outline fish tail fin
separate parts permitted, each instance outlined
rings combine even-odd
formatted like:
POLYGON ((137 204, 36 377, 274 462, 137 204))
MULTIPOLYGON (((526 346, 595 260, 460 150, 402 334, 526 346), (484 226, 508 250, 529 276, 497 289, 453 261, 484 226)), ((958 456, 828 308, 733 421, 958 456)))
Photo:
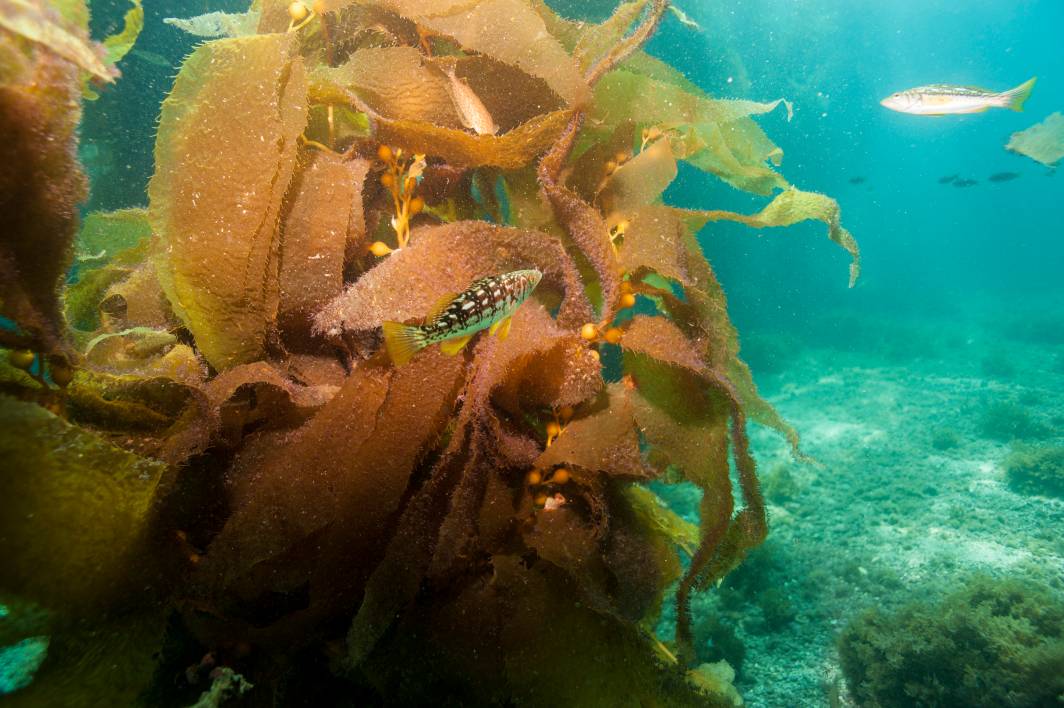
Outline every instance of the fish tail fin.
POLYGON ((1001 95, 1004 107, 1014 111, 1021 112, 1023 111, 1024 104, 1029 97, 1038 77, 1032 77, 1030 80, 1010 90, 1003 92, 1001 95))
POLYGON ((396 367, 406 364, 416 353, 427 345, 423 332, 421 327, 414 325, 405 325, 399 322, 385 321, 382 325, 385 346, 392 361, 396 367))

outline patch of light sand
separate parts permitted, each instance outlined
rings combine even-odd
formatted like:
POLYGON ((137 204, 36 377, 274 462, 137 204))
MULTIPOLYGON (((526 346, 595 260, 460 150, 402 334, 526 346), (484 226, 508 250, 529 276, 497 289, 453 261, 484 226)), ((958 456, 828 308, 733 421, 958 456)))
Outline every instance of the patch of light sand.
POLYGON ((910 528, 880 525, 877 531, 890 543, 891 553, 880 557, 880 561, 893 562, 899 565, 903 576, 908 581, 918 581, 943 571, 945 566, 962 566, 970 569, 1005 570, 1032 560, 1032 553, 1025 549, 1006 545, 994 540, 976 537, 957 529, 935 526, 925 528, 915 535, 910 528))

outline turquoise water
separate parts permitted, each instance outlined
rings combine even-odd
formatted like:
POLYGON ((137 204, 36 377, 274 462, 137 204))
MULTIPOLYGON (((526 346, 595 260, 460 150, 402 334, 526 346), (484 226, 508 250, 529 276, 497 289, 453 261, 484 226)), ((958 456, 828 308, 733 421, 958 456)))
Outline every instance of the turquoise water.
MULTIPOLYGON (((1064 174, 1004 149, 1010 135, 1064 109, 1064 4, 1058 1, 836 0, 679 1, 695 28, 668 14, 647 48, 715 97, 792 101, 792 120, 780 108, 757 120, 785 155, 779 171, 798 188, 836 198, 844 224, 860 243, 863 271, 855 287, 847 288, 848 255, 825 238, 821 222, 760 231, 726 221, 708 225, 697 238, 728 296, 728 310, 761 394, 801 436, 802 461, 771 428, 751 425, 751 442, 767 504, 769 536, 740 566, 692 601, 694 665, 711 665, 734 684, 733 706, 1052 706, 1064 701, 1064 244, 1064 174), (929 118, 888 111, 878 101, 895 91, 936 82, 1010 89, 1035 75, 1039 79, 1024 111, 929 118)), ((159 619, 160 649, 136 670, 156 672, 137 700, 143 705, 186 705, 198 695, 215 705, 400 705, 405 693, 375 693, 372 680, 338 671, 351 612, 333 626, 315 627, 313 648, 262 657, 252 639, 205 643, 211 613, 251 617, 299 602, 307 590, 293 581, 290 596, 276 592, 262 608, 199 607, 191 594, 159 619), (275 692, 263 694, 234 670, 275 692)), ((118 83, 85 107, 79 152, 92 184, 82 214, 146 205, 160 105, 185 57, 200 43, 161 21, 215 10, 242 11, 246 2, 146 3, 145 27, 118 83)), ((181 497, 165 511, 187 524, 157 543, 182 557, 181 567, 152 577, 163 587, 211 556, 205 549, 252 484, 227 467, 235 451, 201 450, 185 469, 227 471, 187 492, 188 500, 211 500, 201 511, 181 497)), ((48 672, 49 634, 30 603, 24 632, 0 603, 0 694, 26 694, 36 671, 48 672)), ((682 163, 664 198, 671 205, 753 213, 767 202, 682 163)), ((693 484, 650 485, 683 520, 698 524, 701 493, 693 484)), ((91 34, 100 38, 119 29, 126 2, 94 2, 91 34)), ((568 17, 602 22, 616 3, 560 0, 549 5, 568 17)), ((251 415, 223 429, 276 445, 274 424, 251 415)), ((658 640, 675 650, 677 610, 670 593, 654 626, 658 640)), ((133 642, 137 603, 110 611, 117 643, 133 642)), ((64 651, 86 651, 91 664, 116 645, 80 637, 64 651)), ((293 430, 311 416, 293 402, 278 429, 293 430)), ((296 566, 319 551, 312 539, 283 560, 296 566)), ((442 702, 475 705, 457 689, 442 702)), ((78 609, 77 620, 92 628, 92 609, 78 609)), ((246 394, 274 403, 277 389, 246 394)), ((294 368, 285 374, 303 386, 305 372, 294 368)), ((338 366, 328 372, 338 383, 350 372, 338 366)), ((110 443, 140 452, 116 433, 110 443)), ((192 345, 192 334, 182 330, 173 340, 192 345)), ((607 368, 620 366, 617 352, 607 353, 607 368)), ((100 704, 86 687, 86 706, 100 704)))

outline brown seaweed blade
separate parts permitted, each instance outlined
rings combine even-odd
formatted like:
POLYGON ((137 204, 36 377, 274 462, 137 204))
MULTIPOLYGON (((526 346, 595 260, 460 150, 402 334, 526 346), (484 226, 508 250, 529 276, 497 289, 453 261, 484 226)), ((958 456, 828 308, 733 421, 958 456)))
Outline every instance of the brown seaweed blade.
POLYGON ((151 223, 159 242, 156 258, 160 279, 175 311, 196 338, 197 347, 217 370, 253 360, 263 353, 265 333, 274 321, 278 304, 278 218, 282 197, 294 170, 296 141, 307 120, 306 91, 302 58, 289 59, 294 35, 261 35, 213 41, 200 46, 185 62, 169 98, 164 102, 156 148, 157 169, 149 187, 151 223))
POLYGON ((307 424, 288 436, 268 437, 247 446, 234 466, 242 482, 233 490, 235 511, 209 548, 195 579, 193 604, 208 607, 221 617, 195 623, 200 632, 217 637, 234 630, 255 641, 280 642, 303 641, 305 630, 355 602, 363 585, 382 553, 381 545, 390 533, 391 522, 418 462, 435 444, 451 412, 463 372, 461 359, 429 353, 395 372, 368 365, 356 370, 336 395, 307 424), (271 610, 263 620, 228 615, 228 609, 293 594, 307 599, 283 612, 271 610))
MULTIPOLYGON (((8 39, 7 31, 0 30, 0 52, 4 53, 0 75, 0 173, 0 210, 4 215, 4 227, 0 231, 0 311, 24 329, 25 337, 2 330, 0 336, 17 346, 29 346, 48 352, 72 356, 63 334, 57 290, 70 261, 71 243, 77 223, 77 205, 86 195, 86 182, 76 159, 76 127, 80 118, 80 85, 77 68, 38 43, 24 48, 8 39)), ((15 11, 22 6, 6 3, 0 13, 15 11)))
POLYGON ((340 296, 321 310, 315 318, 315 331, 335 338, 347 332, 375 330, 384 320, 405 321, 424 317, 435 302, 445 295, 459 291, 475 279, 533 265, 545 274, 536 291, 560 291, 563 298, 556 318, 565 327, 576 327, 591 314, 577 269, 556 239, 546 234, 526 230, 498 227, 484 222, 468 221, 418 229, 412 233, 410 246, 391 255, 368 272, 340 296))

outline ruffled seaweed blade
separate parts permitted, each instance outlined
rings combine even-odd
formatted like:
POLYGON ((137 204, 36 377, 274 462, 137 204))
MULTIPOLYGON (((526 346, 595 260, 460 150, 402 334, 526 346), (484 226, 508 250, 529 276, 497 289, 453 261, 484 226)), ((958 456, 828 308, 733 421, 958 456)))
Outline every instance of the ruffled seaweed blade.
MULTIPOLYGON (((0 357, 0 431, 3 564, 0 599, 15 618, 7 637, 50 647, 35 677, 11 698, 29 705, 186 705, 240 692, 254 704, 363 702, 553 705, 734 705, 726 667, 694 667, 691 597, 728 573, 768 532, 746 428, 748 418, 780 431, 800 456, 797 433, 760 397, 740 352, 722 290, 694 235, 721 219, 766 229, 816 219, 852 258, 851 281, 858 276, 859 252, 830 197, 792 187, 778 170, 783 155, 754 120, 787 102, 718 101, 640 49, 666 10, 664 0, 625 2, 601 25, 571 22, 528 0, 330 2, 306 4, 265 0, 243 15, 211 15, 173 23, 215 36, 188 56, 161 111, 148 208, 90 215, 73 245, 73 206, 82 192, 72 156, 77 104, 21 94, 13 78, 0 85, 0 117, 15 125, 31 114, 48 141, 25 135, 14 163, 34 167, 21 185, 20 234, 43 228, 78 264, 57 296, 63 257, 4 281, 3 306, 22 326, 0 357), (480 332, 459 352, 401 344, 445 297, 484 277, 528 268, 544 274, 532 296, 515 311, 506 337, 480 332), (757 214, 675 209, 661 201, 681 161, 769 200, 757 214), (693 483, 703 493, 698 527, 679 519, 644 485, 652 480, 693 483), (665 644, 651 632, 669 596, 678 602, 676 641, 665 644), (77 366, 39 369, 37 353, 63 353, 77 366)), ((0 32, 0 66, 19 66, 70 99, 78 66, 0 32)), ((137 5, 113 50, 129 49, 138 21, 137 5)), ((2 267, 29 257, 5 241, 2 267)))

